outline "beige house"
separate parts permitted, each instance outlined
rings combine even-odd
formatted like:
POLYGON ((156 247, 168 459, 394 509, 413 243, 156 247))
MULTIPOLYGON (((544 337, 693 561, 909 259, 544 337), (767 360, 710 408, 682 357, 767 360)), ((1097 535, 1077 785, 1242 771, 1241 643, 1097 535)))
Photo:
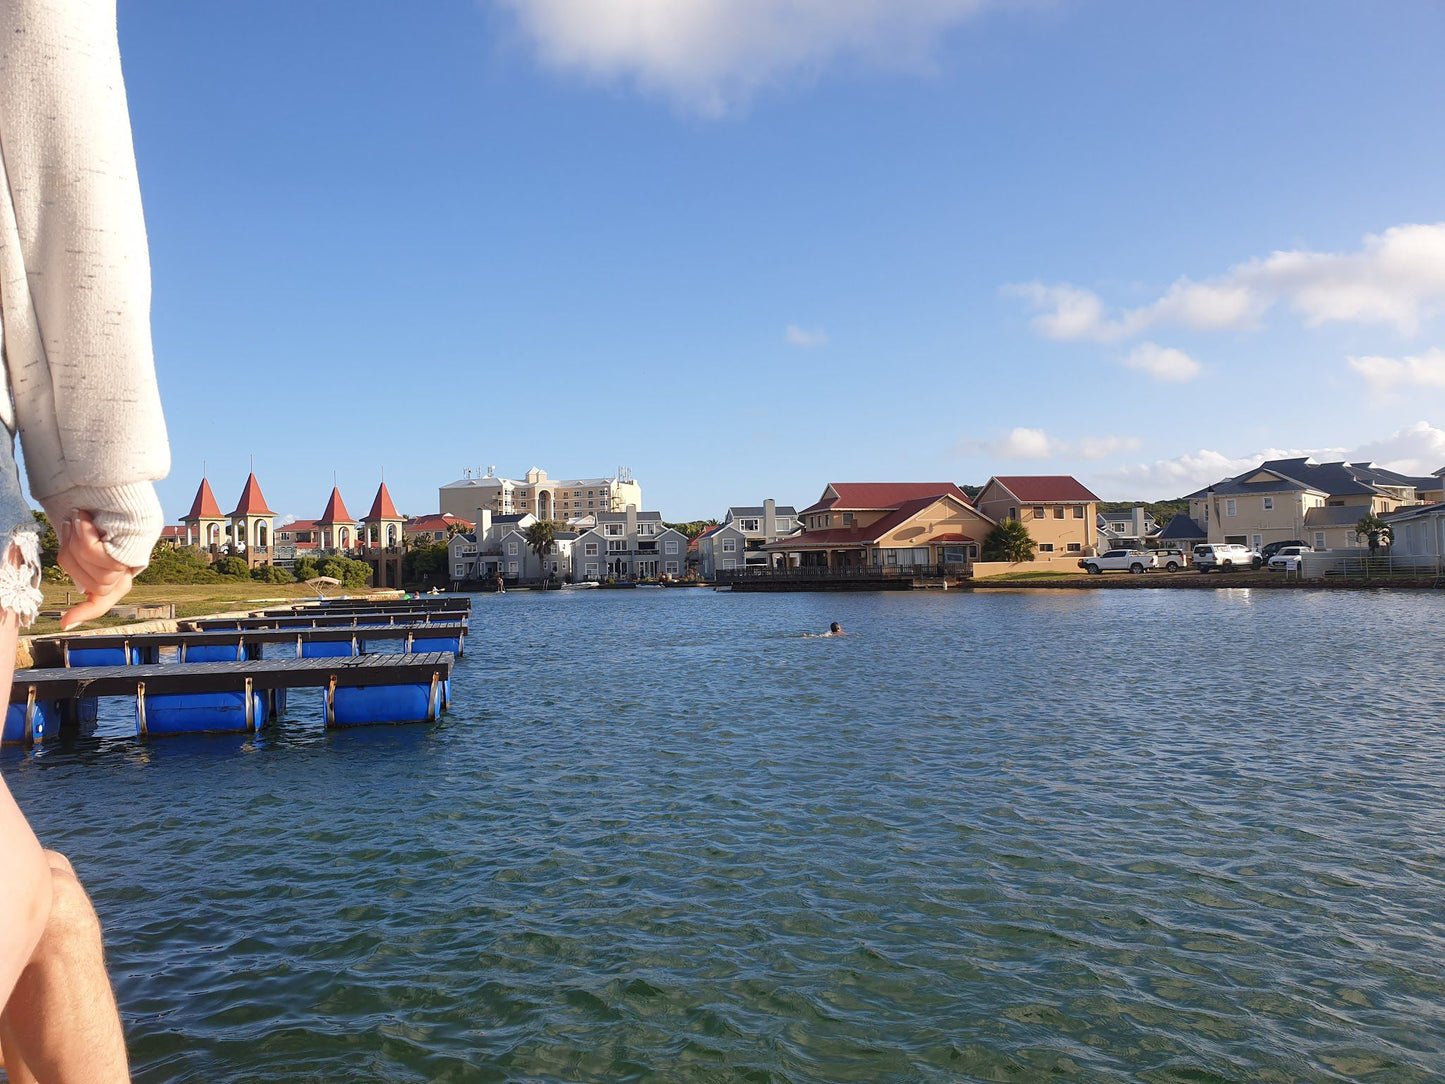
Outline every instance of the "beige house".
POLYGON ((1073 476, 993 476, 973 501, 979 511, 996 523, 1010 518, 1022 522, 1035 542, 1038 560, 1077 559, 1080 555, 1094 553, 1099 543, 1097 519, 1097 497, 1073 476))
POLYGON ((439 488, 439 511, 469 518, 481 507, 496 515, 531 514, 542 520, 558 520, 576 523, 585 516, 643 507, 640 485, 626 468, 619 468, 613 477, 561 480, 548 478, 547 471, 533 467, 522 480, 499 477, 492 468, 467 475, 439 488))
POLYGON ((1363 545, 1355 526, 1367 514, 1382 516, 1400 508, 1421 504, 1420 490, 1433 493, 1439 478, 1413 478, 1367 464, 1334 463, 1320 464, 1308 458, 1266 461, 1254 469, 1189 495, 1191 518, 1205 529, 1211 543, 1237 543, 1257 548, 1271 543, 1298 539, 1318 550, 1358 549, 1363 545))
POLYGON ((965 494, 953 483, 829 483, 818 502, 798 513, 802 531, 764 546, 766 552, 781 556, 780 566, 843 568, 967 564, 976 559, 983 540, 996 524, 972 506, 965 494))

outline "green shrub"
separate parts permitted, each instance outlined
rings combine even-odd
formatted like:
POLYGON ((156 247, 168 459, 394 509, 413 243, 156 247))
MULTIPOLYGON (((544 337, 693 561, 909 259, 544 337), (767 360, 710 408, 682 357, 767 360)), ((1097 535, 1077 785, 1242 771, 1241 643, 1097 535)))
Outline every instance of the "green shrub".
POLYGON ((222 576, 235 577, 247 577, 250 573, 250 568, 244 558, 233 556, 225 556, 217 559, 212 568, 222 576))
POLYGON ((353 588, 369 586, 372 574, 370 565, 365 562, 337 556, 327 556, 318 563, 318 575, 332 577, 340 581, 343 586, 353 588))
POLYGON ((271 565, 254 567, 250 572, 251 579, 260 582, 274 584, 287 584, 296 582, 292 572, 279 566, 271 565))
POLYGON ((317 558, 308 556, 297 557, 293 567, 294 577, 297 581, 303 582, 319 575, 317 558))
POLYGON ((159 542, 152 553, 149 566, 137 576, 135 582, 142 584, 192 584, 217 582, 220 578, 198 551, 189 548, 175 549, 159 542))

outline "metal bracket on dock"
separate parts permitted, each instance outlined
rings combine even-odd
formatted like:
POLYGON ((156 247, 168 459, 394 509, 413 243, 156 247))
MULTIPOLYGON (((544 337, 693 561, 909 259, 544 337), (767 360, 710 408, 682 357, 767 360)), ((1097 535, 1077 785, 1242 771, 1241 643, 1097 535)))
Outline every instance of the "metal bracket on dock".
POLYGON ((136 685, 137 713, 137 731, 140 736, 146 736, 148 732, 145 707, 145 685, 144 681, 138 681, 136 685))

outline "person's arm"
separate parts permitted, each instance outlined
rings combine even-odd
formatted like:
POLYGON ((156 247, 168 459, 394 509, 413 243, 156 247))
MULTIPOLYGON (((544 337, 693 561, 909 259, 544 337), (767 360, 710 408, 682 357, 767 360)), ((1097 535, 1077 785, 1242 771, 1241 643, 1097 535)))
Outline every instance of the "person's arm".
POLYGON ((113 561, 136 570, 144 567, 165 520, 152 484, 169 472, 169 454, 151 347, 149 259, 116 32, 114 0, 0 0, 0 147, 5 183, 0 186, 0 294, 6 362, 31 491, 59 531, 80 512, 89 513, 113 561))

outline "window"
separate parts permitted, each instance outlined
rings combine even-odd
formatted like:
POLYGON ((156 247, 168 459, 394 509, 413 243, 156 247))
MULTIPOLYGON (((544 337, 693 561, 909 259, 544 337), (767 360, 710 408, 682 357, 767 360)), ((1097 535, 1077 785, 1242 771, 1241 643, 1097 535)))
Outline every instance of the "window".
POLYGON ((1067 544, 1067 551, 1072 553, 1077 552, 1081 552, 1082 547, 1080 543, 1073 542, 1067 544))
POLYGON ((608 540, 608 553, 625 552, 627 547, 625 538, 620 540, 608 540))
POLYGON ((757 532, 762 528, 759 520, 755 518, 739 519, 739 528, 746 532, 757 532))
POLYGON ((1037 548, 1040 552, 1047 553, 1053 553, 1055 546, 1051 543, 1040 543, 1037 548))
POLYGON ((477 546, 473 544, 466 544, 461 547, 461 551, 462 555, 471 555, 477 553, 477 546))
POLYGON ((466 565, 459 563, 454 566, 454 575, 458 578, 464 577, 466 572, 466 565))
POLYGON ((736 540, 732 538, 725 538, 722 543, 722 551, 726 553, 731 553, 736 551, 736 540))
POLYGON ((670 540, 665 543, 665 552, 669 554, 675 554, 679 552, 678 548, 679 544, 676 540, 670 540))
POLYGON ((1227 498, 1225 504, 1225 515, 1231 517, 1236 516, 1237 512, 1237 501, 1233 498, 1227 498))
POLYGON ((619 523, 609 523, 604 526, 604 533, 609 536, 619 536, 623 534, 624 525, 619 523))
POLYGON ((510 555, 514 555, 518 552, 517 547, 517 542, 514 540, 509 542, 507 548, 507 553, 510 555))
POLYGON ((1018 508, 1011 506, 1009 509, 1007 518, 1016 520, 1019 518, 1018 513, 1018 508))
POLYGON ((854 515, 850 512, 844 512, 842 515, 842 525, 847 526, 852 525, 854 521, 854 515))
POLYGON ((665 570, 668 575, 677 575, 679 570, 678 562, 672 561, 674 562, 667 562, 665 566, 665 570))
POLYGON ((599 544, 596 542, 588 542, 584 544, 584 556, 598 556, 599 544))
POLYGON ((725 569, 733 569, 737 566, 734 558, 724 558, 720 566, 725 569))
POLYGON ((1054 508, 1054 518, 1060 520, 1065 519, 1065 508, 1062 506, 1058 506, 1054 508))
POLYGON ((1085 518, 1085 508, 1082 506, 1075 506, 1073 510, 1073 518, 1077 519, 1081 519, 1085 518))
POLYGON ((509 562, 509 572, 514 575, 518 572, 518 562, 509 562))
POLYGON ((1032 511, 1034 519, 1040 519, 1044 518, 1046 514, 1046 510, 1044 506, 1034 506, 1032 511))
POLYGON ((777 527, 780 532, 786 532, 791 530, 792 524, 791 517, 778 517, 777 522, 777 527))
POLYGON ((1274 509, 1274 498, 1266 496, 1262 498, 1262 502, 1263 510, 1270 511, 1274 509))
POLYGON ((588 562, 585 566, 585 571, 584 575, 587 577, 596 577, 598 574, 598 565, 594 562, 588 562))
POLYGON ((1316 549, 1322 550, 1326 548, 1325 536, 1324 532, 1316 532, 1314 538, 1314 545, 1316 549))

